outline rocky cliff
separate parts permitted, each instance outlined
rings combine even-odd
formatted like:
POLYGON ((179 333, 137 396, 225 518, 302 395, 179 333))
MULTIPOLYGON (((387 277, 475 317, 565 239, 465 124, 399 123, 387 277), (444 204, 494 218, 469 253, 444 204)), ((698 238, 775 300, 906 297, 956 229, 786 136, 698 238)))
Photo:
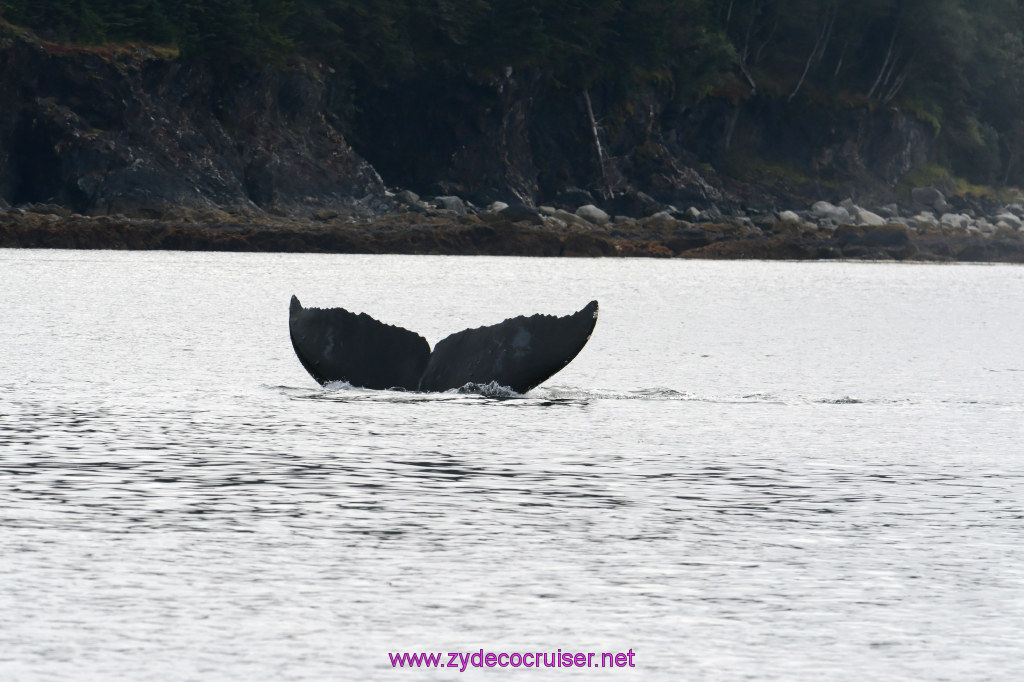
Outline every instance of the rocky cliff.
POLYGON ((76 48, 47 43, 24 31, 0 23, 0 210, 0 246, 68 246, 82 248, 190 248, 572 255, 651 255, 697 257, 870 258, 1015 261, 1024 258, 1024 207, 908 185, 904 180, 930 160, 930 127, 901 111, 797 105, 766 96, 730 97, 724 92, 684 108, 641 90, 624 105, 601 86, 574 92, 529 69, 476 80, 464 69, 446 67, 407 81, 379 85, 364 92, 356 115, 343 122, 335 112, 341 85, 321 63, 300 57, 258 67, 180 59, 170 51, 138 46, 76 48), (358 153, 341 130, 352 130, 358 153))
POLYGON ((729 212, 745 206, 761 210, 803 207, 819 199, 884 203, 895 199, 894 187, 907 172, 928 160, 928 126, 900 112, 797 106, 763 96, 735 103, 726 96, 712 97, 682 110, 641 91, 626 105, 600 88, 578 92, 556 87, 538 71, 508 72, 481 82, 459 68, 446 68, 365 91, 352 125, 361 155, 350 148, 331 105, 336 95, 330 69, 303 58, 260 68, 183 61, 168 52, 142 47, 73 48, 46 43, 19 29, 5 27, 0 36, 0 200, 10 204, 55 203, 80 213, 158 216, 170 210, 218 210, 305 214, 324 209, 349 211, 386 210, 384 182, 430 195, 457 194, 484 206, 497 199, 536 205, 551 203, 571 209, 592 201, 615 213, 643 217, 671 205, 729 212))
POLYGON ((388 181, 427 194, 459 194, 483 206, 496 199, 563 205, 573 209, 586 198, 617 212, 639 217, 669 205, 732 210, 742 206, 762 210, 808 206, 820 198, 836 202, 851 197, 863 203, 884 204, 898 199, 897 186, 908 172, 929 162, 933 133, 929 125, 895 109, 833 108, 759 95, 735 101, 723 93, 683 108, 659 98, 654 91, 636 93, 627 103, 600 88, 576 92, 553 86, 536 71, 511 72, 481 83, 461 71, 450 69, 368 92, 356 124, 361 150, 388 181))
POLYGON ((382 181, 372 167, 347 145, 325 101, 331 95, 317 64, 299 60, 259 71, 180 61, 167 54, 143 47, 71 48, 45 43, 28 34, 9 28, 0 37, 0 179, 0 197, 9 204, 54 203, 79 213, 159 216, 169 211, 227 209, 236 212, 307 212, 322 208, 355 209, 363 200, 383 193, 382 181))

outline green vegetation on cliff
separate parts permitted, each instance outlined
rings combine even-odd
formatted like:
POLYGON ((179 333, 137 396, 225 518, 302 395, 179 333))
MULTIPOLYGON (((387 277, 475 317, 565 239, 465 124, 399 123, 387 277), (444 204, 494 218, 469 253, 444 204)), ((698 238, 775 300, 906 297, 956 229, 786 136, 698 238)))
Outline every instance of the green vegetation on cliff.
POLYGON ((679 112, 709 95, 738 104, 758 96, 791 106, 899 108, 928 123, 936 135, 937 161, 960 176, 986 184, 1024 184, 1024 0, 1015 0, 741 0, 0 0, 0 17, 54 42, 93 44, 136 41, 177 47, 183 58, 248 64, 283 60, 292 53, 315 58, 334 70, 337 113, 352 118, 363 93, 442 71, 460 70, 482 83, 515 69, 540 72, 549 87, 578 92, 599 89, 607 110, 629 111, 638 105, 637 92, 652 93, 679 112))

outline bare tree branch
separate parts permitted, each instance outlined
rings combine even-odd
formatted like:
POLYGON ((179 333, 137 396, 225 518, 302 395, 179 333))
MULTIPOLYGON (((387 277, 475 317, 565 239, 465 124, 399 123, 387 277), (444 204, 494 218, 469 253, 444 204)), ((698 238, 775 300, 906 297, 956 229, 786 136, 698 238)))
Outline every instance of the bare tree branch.
POLYGON ((833 28, 837 12, 837 5, 833 4, 827 8, 825 17, 822 28, 810 53, 807 59, 802 73, 793 91, 789 96, 787 101, 792 101, 802 86, 813 64, 821 60, 831 38, 833 28))
POLYGON ((878 76, 868 93, 866 97, 871 98, 880 85, 887 81, 894 61, 894 52, 896 40, 898 34, 898 30, 894 28, 892 36, 888 47, 887 52, 878 76))
POLYGON ((614 194, 609 180, 604 151, 600 138, 599 126, 594 115, 590 96, 588 90, 583 90, 583 96, 586 106, 586 110, 593 137, 601 174, 603 198, 608 199, 615 195, 614 194))

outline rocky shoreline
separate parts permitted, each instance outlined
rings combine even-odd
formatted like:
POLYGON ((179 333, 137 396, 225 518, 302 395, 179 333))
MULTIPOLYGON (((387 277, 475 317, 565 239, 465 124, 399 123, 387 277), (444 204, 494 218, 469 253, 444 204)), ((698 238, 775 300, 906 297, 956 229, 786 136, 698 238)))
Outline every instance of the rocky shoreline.
POLYGON ((851 260, 1024 263, 1024 205, 1016 203, 996 208, 981 216, 974 208, 956 213, 939 190, 925 187, 914 191, 913 204, 904 208, 896 204, 866 209, 849 200, 836 205, 821 200, 805 210, 724 214, 713 206, 707 209, 664 207, 642 218, 611 215, 591 203, 570 210, 553 206, 532 207, 498 202, 482 209, 451 195, 424 200, 407 190, 374 199, 374 209, 357 203, 351 211, 319 210, 300 218, 253 212, 172 210, 155 217, 130 217, 122 215, 85 216, 48 203, 0 209, 0 248, 38 248, 232 251, 532 256, 551 257, 642 257, 724 259, 851 260))
POLYGON ((709 99, 706 112, 687 124, 655 121, 658 100, 650 98, 647 117, 617 131, 602 129, 578 108, 590 99, 542 90, 529 71, 507 75, 484 87, 451 73, 459 113, 453 130, 424 134, 403 115, 419 111, 399 102, 365 104, 382 115, 399 113, 396 125, 373 128, 372 161, 347 144, 344 123, 332 108, 331 69, 299 56, 285 64, 229 69, 143 46, 71 47, 42 41, 30 32, 0 23, 0 129, 0 247, 495 255, 1024 262, 1024 204, 960 192, 950 176, 921 175, 930 157, 925 124, 892 111, 863 108, 837 119, 831 110, 804 109, 798 120, 764 114, 741 123, 742 129, 763 131, 743 142, 753 153, 722 175, 701 157, 679 141, 711 139, 730 109, 709 99), (757 138, 790 140, 777 166, 758 155, 757 138), (806 132, 807 120, 818 120, 814 135, 783 134, 794 125, 806 132), (438 195, 429 198, 388 185, 396 183, 438 195), (403 180, 408 165, 419 170, 403 180))

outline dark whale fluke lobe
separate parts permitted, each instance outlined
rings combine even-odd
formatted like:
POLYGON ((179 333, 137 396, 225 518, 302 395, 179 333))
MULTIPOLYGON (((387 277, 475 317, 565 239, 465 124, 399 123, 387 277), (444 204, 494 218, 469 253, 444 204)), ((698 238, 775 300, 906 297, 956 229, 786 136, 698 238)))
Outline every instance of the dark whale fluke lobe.
POLYGON ((314 308, 303 308, 297 297, 292 296, 289 313, 289 329, 293 347, 304 368, 322 385, 332 381, 346 381, 355 386, 373 389, 402 388, 414 390, 430 356, 430 346, 423 337, 406 329, 381 323, 364 313, 357 315, 341 308, 322 309, 314 308))
POLYGON ((332 381, 345 381, 355 386, 373 389, 397 388, 432 392, 460 388, 469 383, 483 385, 493 383, 525 393, 560 371, 582 350, 594 329, 598 314, 598 302, 593 301, 576 313, 562 317, 546 315, 518 316, 494 325, 464 330, 451 335, 440 341, 432 352, 425 339, 412 331, 380 322, 363 313, 357 315, 342 308, 305 308, 294 295, 290 303, 289 328, 293 347, 304 368, 322 385, 332 381))
POLYGON ((508 387, 519 393, 525 393, 562 369, 580 352, 588 340, 596 324, 598 309, 598 301, 592 301, 576 314, 562 317, 545 315, 521 316, 509 319, 495 325, 460 331, 445 338, 435 346, 419 384, 420 391, 442 391, 460 387, 468 383, 485 384, 492 382, 508 387))

